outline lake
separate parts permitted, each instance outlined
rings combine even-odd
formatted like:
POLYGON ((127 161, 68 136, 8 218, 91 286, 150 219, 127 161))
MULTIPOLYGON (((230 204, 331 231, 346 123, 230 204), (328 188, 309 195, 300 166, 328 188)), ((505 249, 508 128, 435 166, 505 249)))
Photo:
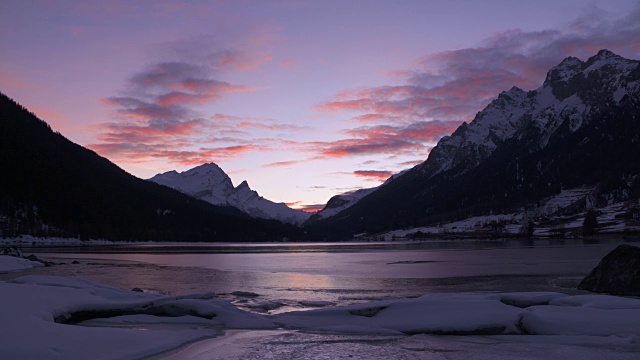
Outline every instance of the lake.
POLYGON ((596 266, 600 259, 619 244, 630 240, 614 239, 599 240, 567 239, 548 240, 487 240, 350 243, 204 244, 131 244, 99 247, 32 249, 38 256, 66 263, 47 269, 34 270, 66 276, 77 276, 126 288, 138 287, 145 290, 174 294, 201 292, 213 292, 241 307, 260 312, 279 312, 319 305, 323 303, 344 304, 396 297, 412 297, 434 292, 495 291, 556 291, 576 293, 575 285, 596 266), (80 264, 70 264, 71 259, 77 260, 80 264))

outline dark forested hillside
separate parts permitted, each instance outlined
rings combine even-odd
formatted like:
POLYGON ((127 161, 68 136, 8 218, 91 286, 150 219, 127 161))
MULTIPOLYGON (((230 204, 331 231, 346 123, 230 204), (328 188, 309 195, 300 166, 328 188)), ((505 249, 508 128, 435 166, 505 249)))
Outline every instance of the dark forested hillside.
POLYGON ((160 185, 134 177, 99 155, 68 140, 60 134, 53 132, 47 124, 3 94, 0 94, 0 235, 5 237, 26 234, 42 236, 70 236, 84 238, 102 238, 118 240, 201 241, 258 241, 279 239, 286 236, 295 237, 298 230, 275 221, 253 219, 232 208, 215 206, 160 185))

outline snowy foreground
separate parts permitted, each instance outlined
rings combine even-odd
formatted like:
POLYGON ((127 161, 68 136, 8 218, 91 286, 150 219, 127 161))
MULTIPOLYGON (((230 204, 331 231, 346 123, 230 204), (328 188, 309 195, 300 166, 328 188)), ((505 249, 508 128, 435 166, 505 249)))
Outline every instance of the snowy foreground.
POLYGON ((25 270, 30 268, 43 266, 43 264, 39 262, 31 261, 27 259, 22 258, 13 256, 8 256, 0 255, 0 272, 7 272, 25 270))
MULTIPOLYGON (((407 351, 407 346, 422 346, 429 349, 435 338, 440 347, 449 346, 453 339, 467 339, 459 347, 473 347, 488 341, 506 341, 510 344, 553 344, 563 358, 585 359, 585 354, 609 358, 632 358, 640 348, 640 299, 595 295, 570 296, 559 293, 488 293, 433 294, 411 299, 388 300, 342 307, 330 307, 271 315, 262 315, 243 311, 209 293, 177 297, 124 290, 80 279, 48 276, 23 276, 11 281, 0 283, 0 358, 5 359, 132 359, 163 353, 197 340, 215 337, 220 351, 215 350, 215 344, 209 347, 209 358, 229 358, 234 347, 233 334, 223 336, 227 329, 253 329, 242 333, 245 338, 265 333, 257 330, 272 330, 271 334, 285 333, 300 339, 288 345, 281 340, 278 344, 292 350, 320 336, 342 336, 327 351, 336 351, 350 343, 349 351, 366 346, 368 352, 360 358, 394 358, 388 350, 407 351), (373 347, 370 342, 385 336, 405 341, 403 347, 385 347, 384 341, 373 347)), ((423 351, 417 358, 436 359, 435 352, 423 351)), ((196 357, 179 353, 176 358, 196 357)), ((529 353, 529 358, 536 358, 536 353, 529 353)), ((500 358, 498 352, 489 357, 500 358)), ((306 353, 305 358, 315 358, 306 353)))

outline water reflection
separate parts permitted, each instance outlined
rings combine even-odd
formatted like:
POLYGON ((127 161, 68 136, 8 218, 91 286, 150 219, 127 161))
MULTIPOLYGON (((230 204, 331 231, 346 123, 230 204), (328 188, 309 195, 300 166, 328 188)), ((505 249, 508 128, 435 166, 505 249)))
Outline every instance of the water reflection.
POLYGON ((276 287, 291 289, 328 289, 336 287, 337 283, 333 277, 326 275, 313 275, 297 273, 281 273, 273 275, 279 279, 269 285, 276 287))

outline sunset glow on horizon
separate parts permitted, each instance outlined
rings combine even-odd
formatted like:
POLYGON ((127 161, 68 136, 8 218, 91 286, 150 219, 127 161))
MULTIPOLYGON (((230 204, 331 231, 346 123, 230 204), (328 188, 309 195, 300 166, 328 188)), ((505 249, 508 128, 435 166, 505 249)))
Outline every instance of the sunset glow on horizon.
POLYGON ((541 85, 548 70, 570 55, 584 60, 605 48, 627 58, 640 59, 640 3, 632 0, 586 1, 574 0, 523 2, 506 1, 167 1, 8 1, 0 4, 0 91, 26 107, 69 139, 91 149, 138 177, 145 178, 171 170, 183 171, 213 161, 229 174, 236 186, 244 180, 263 197, 301 209, 318 210, 333 195, 381 184, 390 176, 424 161, 439 139, 452 133, 463 121, 468 122, 499 93, 516 86, 528 91, 541 85))

